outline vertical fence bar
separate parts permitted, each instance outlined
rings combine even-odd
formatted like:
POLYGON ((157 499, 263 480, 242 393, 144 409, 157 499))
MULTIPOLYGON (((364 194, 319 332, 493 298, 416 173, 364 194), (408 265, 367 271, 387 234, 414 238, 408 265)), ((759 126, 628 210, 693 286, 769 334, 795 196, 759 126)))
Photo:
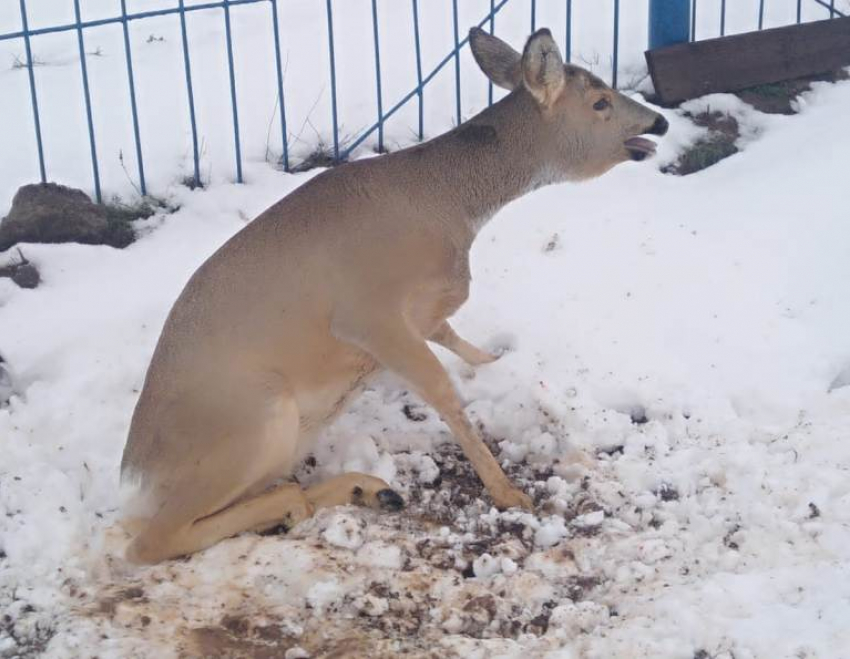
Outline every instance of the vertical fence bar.
POLYGON ((696 41, 696 28, 697 6, 698 0, 692 0, 691 25, 691 32, 690 41, 696 41))
POLYGON ((377 4, 377 0, 372 0, 372 10, 375 62, 378 123, 378 152, 384 152, 384 132, 383 113, 382 94, 381 77, 380 54, 379 34, 377 4))
POLYGON ((237 95, 236 88, 231 24, 230 9, 230 0, 223 0, 223 5, 225 21, 226 44, 227 50, 229 77, 234 133, 234 142, 236 163, 237 183, 243 183, 241 148, 238 114, 237 95))
POLYGON ((760 0, 759 3, 758 30, 763 30, 764 18, 764 8, 765 4, 764 0, 760 0))
POLYGON ((191 71, 191 67, 186 24, 184 0, 178 0, 178 7, 180 18, 182 44, 189 111, 193 153, 193 183, 196 187, 201 185, 200 173, 198 140, 192 80, 191 71))
POLYGON ((536 0, 531 0, 531 31, 533 34, 536 30, 536 0))
MULTIPOLYGON (((490 0, 489 30, 490 35, 494 35, 495 31, 495 16, 494 12, 495 8, 495 0, 490 0)), ((491 80, 488 79, 488 106, 493 105, 493 98, 494 86, 491 80)))
MULTIPOLYGON (((720 36, 725 36, 726 14, 726 0, 721 0, 721 13, 720 32, 720 36)), ((800 2, 803 0, 799 0, 800 2)))
POLYGON ((619 45, 619 33, 620 11, 620 0, 614 0, 614 37, 613 46, 612 79, 612 88, 616 89, 618 82, 618 67, 619 45))
POLYGON ((277 83, 278 99, 280 110, 282 145, 282 158, 284 171, 288 172, 290 168, 289 165, 288 142, 283 87, 283 76, 281 58, 279 28, 277 0, 271 0, 274 42, 275 48, 276 73, 277 83))
POLYGON ((796 21, 799 25, 802 21, 802 0, 797 0, 796 17, 796 21))
POLYGON ((90 145, 95 192, 95 196, 98 203, 102 203, 102 198, 94 129, 90 93, 85 50, 82 23, 79 0, 74 0, 74 5, 82 78, 90 145))
POLYGON ((572 0, 566 0, 566 13, 567 11, 566 22, 565 55, 567 63, 571 62, 571 47, 572 25, 572 0))
POLYGON ((141 144, 135 87, 132 56, 130 44, 128 20, 127 19, 126 0, 121 0, 122 23, 125 49, 125 57, 127 65, 130 98, 136 153, 137 163, 140 185, 140 189, 142 196, 147 196, 147 191, 141 144))
POLYGON ((654 49, 689 41, 692 33, 692 27, 690 19, 691 0, 650 0, 649 7, 649 49, 654 49))
POLYGON ((835 18, 835 0, 830 0, 830 8, 829 6, 830 12, 830 19, 831 19, 835 18))
POLYGON ((25 0, 20 0, 20 5, 22 25, 24 37, 31 100, 33 111, 34 124, 39 162, 40 176, 41 183, 46 183, 46 172, 41 131, 40 116, 37 95, 34 74, 34 63, 32 53, 27 14, 25 0))
POLYGON ((453 20, 454 42, 455 75, 456 97, 456 106, 457 124, 460 125, 462 121, 461 102, 460 71, 460 53, 459 34, 458 9, 457 0, 453 0, 453 20))
POLYGON ((330 68, 331 82, 332 117, 333 125, 334 159, 338 161, 339 157, 338 113, 337 108, 336 78, 333 28, 332 5, 332 0, 327 0, 326 7, 328 30, 330 68))
POLYGON ((422 72, 421 52, 418 7, 418 0, 412 0, 414 25, 415 48, 416 60, 417 82, 418 110, 418 137, 421 142, 424 138, 424 96, 422 72))

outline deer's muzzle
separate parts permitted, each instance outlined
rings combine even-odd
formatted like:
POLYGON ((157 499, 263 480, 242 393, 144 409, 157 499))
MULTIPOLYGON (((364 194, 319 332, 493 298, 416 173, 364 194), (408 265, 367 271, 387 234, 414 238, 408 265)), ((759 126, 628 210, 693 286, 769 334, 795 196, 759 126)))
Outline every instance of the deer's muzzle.
POLYGON ((666 134, 669 128, 669 123, 663 116, 659 115, 651 128, 648 132, 654 135, 662 136, 666 134))

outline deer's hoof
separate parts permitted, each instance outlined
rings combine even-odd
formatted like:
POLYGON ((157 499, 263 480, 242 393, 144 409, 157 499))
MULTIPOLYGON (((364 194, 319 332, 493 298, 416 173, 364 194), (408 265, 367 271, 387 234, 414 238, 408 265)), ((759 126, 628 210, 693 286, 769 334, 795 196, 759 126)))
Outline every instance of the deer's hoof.
POLYGON ((392 512, 396 512, 402 510, 405 506, 404 499, 394 490, 388 488, 378 491, 376 494, 376 498, 381 509, 392 512))

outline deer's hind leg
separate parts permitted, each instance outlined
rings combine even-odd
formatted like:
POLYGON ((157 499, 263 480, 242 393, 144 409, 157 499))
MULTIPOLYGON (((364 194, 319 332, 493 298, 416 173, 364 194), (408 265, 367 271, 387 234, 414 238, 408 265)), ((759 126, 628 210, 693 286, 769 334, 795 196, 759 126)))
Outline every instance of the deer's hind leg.
POLYGON ((404 506, 404 499, 384 481, 379 478, 356 472, 348 472, 329 479, 306 489, 304 493, 309 503, 317 509, 339 505, 353 504, 381 510, 394 511, 401 510, 404 506))
POLYGON ((276 479, 291 473, 299 431, 299 412, 293 397, 263 386, 253 389, 242 389, 221 404, 183 402, 180 408, 181 420, 165 419, 159 430, 172 441, 189 446, 174 464, 162 465, 155 474, 144 474, 156 482, 149 493, 151 513, 137 523, 137 532, 127 551, 127 559, 139 563, 152 563, 199 551, 227 538, 246 531, 260 531, 280 524, 291 526, 311 515, 314 508, 298 484, 286 483, 267 489, 276 479), (185 418, 193 418, 192 424, 185 424, 185 418))

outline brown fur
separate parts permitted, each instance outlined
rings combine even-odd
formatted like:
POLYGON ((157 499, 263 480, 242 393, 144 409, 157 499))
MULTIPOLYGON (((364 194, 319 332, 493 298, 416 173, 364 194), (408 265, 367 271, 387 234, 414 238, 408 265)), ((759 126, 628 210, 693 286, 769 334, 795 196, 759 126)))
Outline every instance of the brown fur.
POLYGON ((500 41, 473 30, 471 44, 479 63, 494 81, 513 90, 507 97, 456 129, 429 142, 382 157, 342 165, 316 177, 271 207, 226 243, 198 269, 177 300, 163 328, 133 418, 122 462, 122 478, 138 482, 129 559, 146 563, 196 551, 238 532, 302 520, 318 507, 354 501, 380 507, 388 487, 382 480, 350 473, 305 491, 293 484, 272 485, 289 475, 320 429, 329 424, 367 379, 383 368, 396 372, 442 415, 498 506, 531 508, 530 498, 512 486, 468 419, 447 374, 426 343, 436 341, 474 365, 496 358, 457 337, 447 321, 467 298, 470 279, 468 253, 479 229, 502 205, 545 183, 595 177, 631 156, 623 140, 650 130, 660 116, 614 91, 583 70, 563 65, 552 38, 545 29, 531 37, 522 57, 500 41), (611 108, 598 112, 592 106, 602 96, 611 100, 611 108))

